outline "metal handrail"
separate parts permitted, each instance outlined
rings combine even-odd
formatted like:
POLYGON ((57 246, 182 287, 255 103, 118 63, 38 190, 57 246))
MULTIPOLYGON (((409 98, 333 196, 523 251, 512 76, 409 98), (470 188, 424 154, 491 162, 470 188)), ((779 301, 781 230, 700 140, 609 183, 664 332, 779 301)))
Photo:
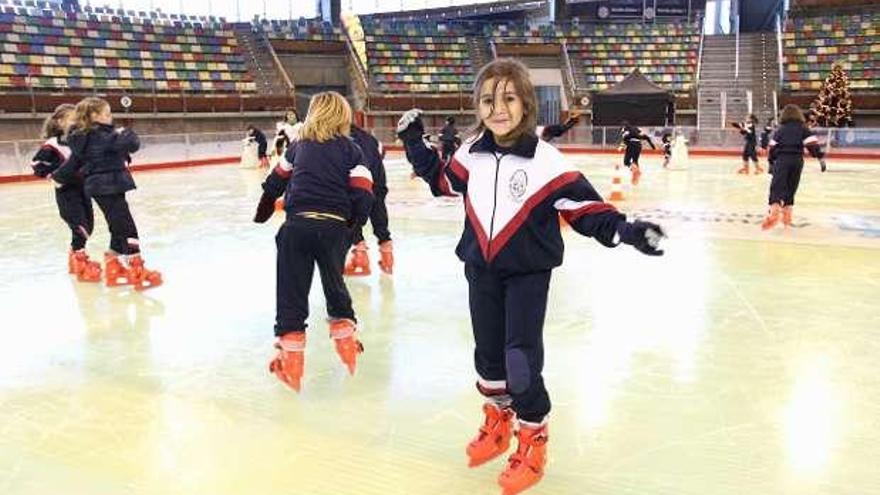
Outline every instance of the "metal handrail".
POLYGON ((562 55, 566 66, 566 70, 569 81, 570 86, 574 95, 572 96, 576 96, 578 91, 577 82, 574 76, 573 66, 572 66, 570 58, 568 54, 567 47, 565 40, 563 40, 561 46, 562 55))
POLYGON ((287 87, 291 94, 295 94, 295 86, 286 69, 277 54, 270 40, 261 26, 259 34, 268 47, 271 56, 287 87))
POLYGON ((358 72, 364 85, 365 92, 369 93, 371 88, 370 87, 367 71, 359 57, 347 30, 344 30, 344 37, 348 50, 349 56, 353 58, 358 72))
POLYGON ((696 78, 696 85, 698 90, 701 79, 702 58, 705 38, 705 26, 701 31, 699 46, 698 59, 696 78))
POLYGON ((783 54, 782 31, 782 23, 781 16, 777 13, 777 23, 776 27, 777 41, 778 63, 778 67, 780 87, 784 84, 784 59, 783 54))
POLYGON ((740 35, 739 16, 738 11, 734 18, 735 26, 735 72, 734 77, 737 81, 739 77, 740 55, 740 35))

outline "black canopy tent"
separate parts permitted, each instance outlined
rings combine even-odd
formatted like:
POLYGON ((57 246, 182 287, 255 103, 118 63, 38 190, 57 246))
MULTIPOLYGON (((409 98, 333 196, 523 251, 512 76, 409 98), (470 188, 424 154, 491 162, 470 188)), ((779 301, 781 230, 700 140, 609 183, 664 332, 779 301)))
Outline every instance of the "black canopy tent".
POLYGON ((639 70, 635 69, 618 84, 606 90, 595 93, 593 97, 592 108, 592 122, 594 126, 617 126, 626 121, 633 125, 642 126, 664 126, 672 123, 674 116, 674 94, 658 86, 646 78, 639 70))

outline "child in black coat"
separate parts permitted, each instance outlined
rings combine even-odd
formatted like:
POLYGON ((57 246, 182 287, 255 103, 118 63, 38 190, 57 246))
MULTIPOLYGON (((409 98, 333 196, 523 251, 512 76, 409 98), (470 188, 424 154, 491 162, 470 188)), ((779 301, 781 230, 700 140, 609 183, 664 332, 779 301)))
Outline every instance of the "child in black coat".
POLYGON ((793 207, 804 163, 803 153, 805 148, 813 157, 818 159, 823 170, 825 166, 824 154, 815 135, 806 125, 804 115, 796 105, 786 105, 780 117, 780 124, 769 143, 769 158, 774 168, 769 194, 769 210, 761 228, 768 231, 777 224, 781 216, 785 227, 791 226, 792 222, 793 207))
POLYGON ((131 283, 138 291, 161 285, 162 279, 160 272, 147 269, 141 256, 138 232, 125 195, 129 191, 134 190, 136 186, 128 167, 131 160, 130 155, 140 148, 139 136, 130 129, 114 128, 110 105, 104 99, 89 97, 79 102, 76 107, 76 128, 67 138, 73 155, 54 175, 55 179, 64 184, 74 183, 78 174, 84 176, 84 192, 95 200, 104 215, 111 233, 110 249, 105 255, 105 279, 107 287, 131 283), (118 258, 124 256, 128 265, 118 258))
MULTIPOLYGON (((85 249, 87 241, 93 231, 94 223, 94 216, 91 199, 85 194, 82 177, 74 177, 70 183, 66 184, 55 183, 55 196, 60 216, 68 226, 72 236, 68 260, 68 272, 76 275, 79 281, 98 282, 101 278, 101 269, 100 264, 89 259, 85 249)), ((68 132, 75 122, 75 104, 62 104, 57 107, 51 116, 46 119, 43 128, 43 136, 46 140, 34 156, 31 165, 35 176, 49 178, 72 156, 67 141, 68 132)))

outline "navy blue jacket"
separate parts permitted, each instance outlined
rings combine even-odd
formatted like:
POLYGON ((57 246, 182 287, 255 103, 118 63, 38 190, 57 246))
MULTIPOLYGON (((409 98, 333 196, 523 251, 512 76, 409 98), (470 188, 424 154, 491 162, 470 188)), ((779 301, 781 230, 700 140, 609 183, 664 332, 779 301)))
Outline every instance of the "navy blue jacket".
POLYGON ((638 127, 630 126, 622 128, 621 139, 629 151, 643 148, 642 147, 641 141, 646 141, 652 148, 656 148, 649 136, 645 135, 638 127))
POLYGON ((757 132, 754 123, 748 122, 741 125, 739 131, 745 140, 745 147, 748 149, 754 149, 757 145, 757 132))
POLYGON ((263 185, 263 190, 275 197, 285 194, 285 209, 289 217, 301 213, 314 212, 338 216, 352 225, 364 225, 368 218, 373 199, 371 173, 363 163, 363 152, 350 138, 340 136, 322 143, 303 139, 293 141, 286 151, 285 156, 269 175, 263 185))
POLYGON ((376 197, 384 197, 387 193, 387 182, 385 169, 383 161, 384 157, 384 151, 378 140, 373 136, 364 130, 354 125, 351 128, 351 137, 361 150, 364 157, 364 163, 371 172, 373 183, 373 192, 376 197))
POLYGON ((267 156, 267 151, 268 145, 267 140, 265 134, 258 129, 252 129, 250 136, 253 137, 258 146, 258 158, 262 159, 267 156))
POLYGON ((819 145, 819 141, 810 129, 801 122, 785 122, 776 129, 769 144, 770 148, 769 155, 770 161, 775 164, 788 165, 803 165, 803 153, 805 148, 816 158, 823 158, 824 154, 819 145))
POLYGON ((75 181, 77 170, 84 176, 86 195, 97 196, 124 193, 137 187, 128 168, 131 153, 137 152, 141 144, 136 133, 129 129, 119 131, 111 125, 95 124, 87 130, 74 130, 67 139, 72 153, 71 158, 57 170, 53 177, 60 183, 71 183, 75 181))
POLYGON ((620 242, 618 228, 627 218, 613 206, 605 202, 583 175, 566 161, 557 149, 533 135, 523 135, 509 150, 498 147, 491 132, 485 131, 480 137, 464 143, 447 164, 418 137, 404 138, 406 155, 416 174, 427 182, 434 196, 463 194, 466 216, 463 233, 456 249, 457 256, 466 263, 513 274, 548 270, 562 263, 564 249, 559 220, 560 215, 579 233, 591 237, 611 248, 620 242))

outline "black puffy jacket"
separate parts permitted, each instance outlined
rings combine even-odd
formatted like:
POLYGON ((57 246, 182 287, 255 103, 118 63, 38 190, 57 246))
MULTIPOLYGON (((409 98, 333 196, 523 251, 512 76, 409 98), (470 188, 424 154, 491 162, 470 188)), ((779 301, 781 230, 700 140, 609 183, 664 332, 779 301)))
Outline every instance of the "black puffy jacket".
POLYGON ((111 125, 95 124, 88 129, 73 131, 67 139, 73 156, 53 175, 58 182, 67 183, 74 180, 75 173, 78 169, 84 176, 86 195, 97 196, 123 193, 137 188, 128 168, 131 153, 137 152, 141 144, 136 133, 129 129, 118 130, 111 125))

